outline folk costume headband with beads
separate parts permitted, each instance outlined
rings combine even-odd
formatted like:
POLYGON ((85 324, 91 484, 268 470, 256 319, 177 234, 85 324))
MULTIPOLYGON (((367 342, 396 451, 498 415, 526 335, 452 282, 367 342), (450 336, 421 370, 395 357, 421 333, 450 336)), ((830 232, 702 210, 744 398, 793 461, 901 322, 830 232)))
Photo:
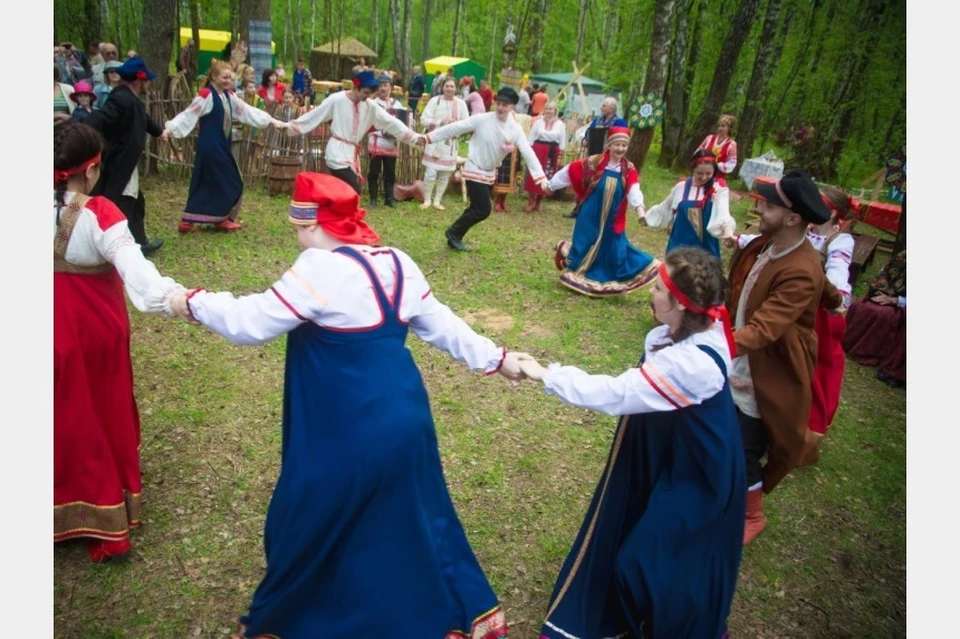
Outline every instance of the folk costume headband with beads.
POLYGON ((737 350, 731 327, 731 321, 726 306, 721 303, 706 308, 696 305, 678 288, 669 275, 666 264, 661 262, 658 271, 660 279, 669 291, 688 312, 706 315, 713 320, 722 322, 731 358, 736 358, 737 350))
POLYGON ((630 129, 626 127, 610 127, 607 134, 606 145, 608 147, 616 141, 624 141, 629 143, 630 139, 630 129))
POLYGON ((70 169, 65 170, 55 171, 54 175, 55 179, 55 187, 60 183, 68 181, 72 176, 82 174, 89 167, 100 163, 101 159, 101 153, 98 152, 96 155, 79 165, 70 169))

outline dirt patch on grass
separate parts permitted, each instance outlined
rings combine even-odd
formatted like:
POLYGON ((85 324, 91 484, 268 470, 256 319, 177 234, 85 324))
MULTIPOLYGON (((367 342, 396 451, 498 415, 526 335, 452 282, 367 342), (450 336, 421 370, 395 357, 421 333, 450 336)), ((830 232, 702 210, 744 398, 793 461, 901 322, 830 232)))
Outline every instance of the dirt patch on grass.
POLYGON ((467 312, 463 316, 464 321, 471 326, 478 324, 493 331, 502 332, 511 330, 515 326, 515 321, 513 317, 500 311, 491 309, 467 312))

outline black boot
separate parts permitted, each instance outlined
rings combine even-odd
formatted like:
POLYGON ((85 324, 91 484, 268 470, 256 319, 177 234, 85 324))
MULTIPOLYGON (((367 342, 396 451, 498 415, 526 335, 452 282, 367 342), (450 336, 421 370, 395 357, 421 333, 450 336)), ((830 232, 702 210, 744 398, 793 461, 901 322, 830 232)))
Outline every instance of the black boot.
POLYGON ((369 206, 372 207, 377 207, 377 197, 379 182, 379 178, 368 177, 368 184, 370 197, 369 206))
POLYGON ((445 232, 446 237, 448 246, 453 249, 458 251, 465 252, 470 250, 463 244, 462 239, 456 236, 451 229, 448 228, 445 232))
POLYGON ((384 205, 390 208, 394 208, 394 184, 390 183, 384 183, 384 205))

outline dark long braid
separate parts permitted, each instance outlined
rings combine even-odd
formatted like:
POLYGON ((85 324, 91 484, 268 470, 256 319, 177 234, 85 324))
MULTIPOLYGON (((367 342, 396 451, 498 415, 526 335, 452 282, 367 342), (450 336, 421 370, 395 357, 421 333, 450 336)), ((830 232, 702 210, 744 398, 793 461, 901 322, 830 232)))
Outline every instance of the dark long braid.
MULTIPOLYGON (((54 172, 61 171, 67 171, 79 166, 101 152, 102 142, 99 133, 89 125, 72 122, 66 122, 54 128, 54 172)), ((55 199, 57 206, 57 225, 59 225, 62 210, 65 205, 65 196, 69 179, 59 179, 55 178, 55 199)))
MULTIPOLYGON (((720 259, 698 247, 683 247, 672 250, 665 258, 665 262, 670 272, 670 277, 678 289, 695 305, 706 308, 719 304, 723 304, 728 286, 720 259)), ((685 312, 680 326, 670 337, 673 343, 678 343, 694 334, 708 330, 714 321, 709 316, 699 313, 685 312)), ((657 350, 671 344, 656 345, 652 350, 657 350)))

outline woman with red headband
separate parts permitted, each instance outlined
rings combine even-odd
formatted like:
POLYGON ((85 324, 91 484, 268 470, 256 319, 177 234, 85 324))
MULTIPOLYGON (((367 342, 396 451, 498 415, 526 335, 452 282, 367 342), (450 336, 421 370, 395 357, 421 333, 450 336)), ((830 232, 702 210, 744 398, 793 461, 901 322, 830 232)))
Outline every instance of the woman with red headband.
POLYGON ((139 458, 140 422, 134 393, 130 346, 130 327, 124 291, 138 311, 171 316, 170 297, 184 289, 171 279, 161 275, 145 257, 130 232, 126 217, 112 202, 101 196, 87 197, 100 175, 101 139, 97 131, 85 124, 65 123, 54 129, 55 202, 54 273, 54 542, 83 537, 89 539, 88 552, 94 563, 125 558, 130 549, 129 529, 138 525, 141 489, 139 458))
MULTIPOLYGON (((817 357, 811 385, 812 399, 809 425, 811 433, 801 466, 811 465, 819 459, 821 445, 838 409, 846 358, 842 345, 846 326, 845 314, 828 310, 821 304, 815 319, 814 330, 817 335, 817 357)), ((851 303, 850 266, 854 250, 855 238, 846 230, 859 209, 859 203, 839 188, 826 186, 820 189, 822 201, 830 212, 830 219, 822 224, 810 224, 806 232, 806 238, 819 253, 827 278, 837 289, 843 299, 842 308, 847 309, 851 303)), ((724 239, 728 246, 742 248, 759 235, 740 234, 735 240, 724 239)))
POLYGON ((624 233, 628 205, 642 218, 644 210, 637 169, 625 157, 630 137, 629 129, 625 127, 612 127, 608 129, 605 152, 601 155, 593 155, 565 166, 552 177, 549 184, 550 193, 571 186, 576 194, 579 205, 579 212, 574 227, 572 240, 559 242, 555 250, 555 265, 561 272, 560 283, 567 288, 592 297, 604 297, 624 294, 641 289, 655 279, 659 261, 631 244, 624 233))
POLYGON ((236 344, 259 344, 288 333, 280 476, 270 504, 265 526, 266 573, 242 622, 241 637, 322 637, 326 639, 353 639, 362 637, 502 639, 508 631, 498 601, 470 547, 446 488, 428 397, 420 374, 405 341, 409 331, 475 369, 519 379, 519 357, 472 331, 458 316, 436 299, 418 266, 401 250, 380 246, 380 238, 363 220, 366 212, 357 208, 359 196, 349 185, 328 174, 302 173, 296 176, 290 214, 303 253, 267 292, 242 297, 199 290, 177 297, 175 307, 236 344))
POLYGON ((698 149, 691 160, 692 176, 678 182, 664 201, 648 210, 643 218, 650 227, 671 227, 666 252, 682 246, 697 246, 720 258, 720 240, 734 237, 736 223, 729 211, 729 189, 719 173, 716 159, 711 150, 698 149))
POLYGON ((575 541, 557 579, 541 631, 541 639, 616 637, 676 637, 720 639, 725 633, 741 557, 746 487, 745 461, 737 416, 727 380, 735 348, 730 320, 723 303, 726 286, 721 260, 698 248, 680 248, 668 254, 658 269, 659 277, 651 292, 651 308, 660 324, 647 335, 641 364, 616 377, 589 374, 575 367, 552 364, 546 369, 522 355, 520 368, 527 377, 542 381, 546 392, 570 404, 620 417, 609 458, 575 541))

